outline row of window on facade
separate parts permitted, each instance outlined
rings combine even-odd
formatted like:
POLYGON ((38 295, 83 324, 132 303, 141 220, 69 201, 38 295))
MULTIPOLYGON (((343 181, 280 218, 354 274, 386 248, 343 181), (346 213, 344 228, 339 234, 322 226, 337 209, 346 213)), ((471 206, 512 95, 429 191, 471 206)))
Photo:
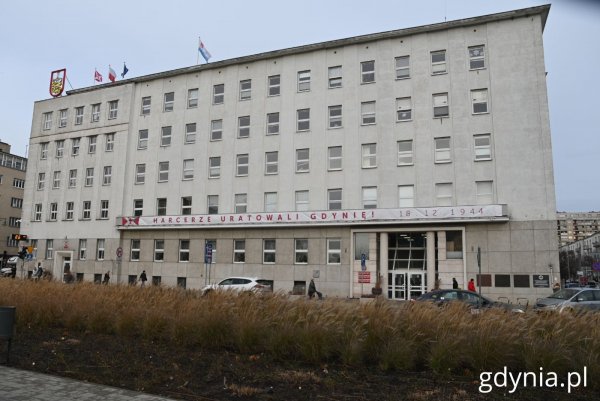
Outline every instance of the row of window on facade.
POLYGON ((3 152, 0 152, 0 167, 4 167, 18 170, 25 171, 27 166, 27 159, 22 157, 3 152))
MULTIPOLYGON (((110 186, 112 182, 112 166, 104 166, 102 172, 102 186, 110 186)), ((94 177, 95 167, 90 167, 85 169, 84 186, 89 187, 93 186, 94 182, 94 177)), ((68 177, 68 188, 76 188, 78 176, 78 169, 70 169, 68 177)), ((58 170, 53 172, 52 181, 52 189, 60 189, 62 180, 62 171, 58 170)), ((39 172, 37 179, 37 190, 42 192, 46 187, 46 172, 39 172)))
MULTIPOLYGON (((96 153, 98 141, 98 135, 87 136, 87 153, 92 154, 96 153)), ((115 140, 115 133, 104 134, 105 141, 104 146, 105 152, 111 152, 114 150, 115 140)), ((55 157, 58 158, 65 156, 65 140, 54 140, 55 152, 55 157)), ((71 139, 70 156, 78 156, 80 153, 81 141, 81 137, 71 139)), ((40 145, 40 159, 45 161, 48 157, 49 147, 49 142, 42 142, 40 145)))

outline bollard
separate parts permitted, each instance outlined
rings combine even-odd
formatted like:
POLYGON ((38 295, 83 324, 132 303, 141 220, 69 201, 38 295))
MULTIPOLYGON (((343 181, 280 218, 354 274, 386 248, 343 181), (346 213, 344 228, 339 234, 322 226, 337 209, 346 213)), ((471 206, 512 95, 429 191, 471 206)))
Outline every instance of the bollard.
POLYGON ((6 363, 9 364, 9 359, 11 343, 15 328, 14 327, 16 312, 16 307, 12 306, 7 306, 5 307, 0 307, 0 339, 6 339, 8 343, 7 352, 6 363))

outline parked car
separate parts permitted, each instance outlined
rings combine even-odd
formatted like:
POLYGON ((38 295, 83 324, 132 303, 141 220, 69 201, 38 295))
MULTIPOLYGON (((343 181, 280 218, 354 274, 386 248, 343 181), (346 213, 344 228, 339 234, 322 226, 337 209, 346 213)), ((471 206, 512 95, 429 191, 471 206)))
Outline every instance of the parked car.
POLYGON ((216 284, 205 286, 201 291, 203 295, 205 295, 213 291, 224 291, 249 292, 257 293, 272 292, 272 282, 264 279, 247 277, 231 277, 223 280, 216 284))
POLYGON ((589 309, 596 308, 600 308, 600 289, 592 288, 564 288, 546 298, 542 298, 536 301, 534 308, 539 311, 554 310, 561 312, 565 310, 570 310, 586 308, 589 309))
POLYGON ((16 273, 16 269, 18 260, 19 260, 18 256, 13 256, 9 258, 8 259, 5 267, 3 267, 0 271, 0 277, 14 277, 16 273))
POLYGON ((508 311, 520 313, 524 312, 524 306, 494 301, 471 291, 454 289, 444 289, 440 290, 435 290, 422 295, 414 300, 417 301, 433 302, 439 305, 444 305, 450 302, 461 302, 466 304, 471 308, 475 309, 492 308, 500 308, 508 311))

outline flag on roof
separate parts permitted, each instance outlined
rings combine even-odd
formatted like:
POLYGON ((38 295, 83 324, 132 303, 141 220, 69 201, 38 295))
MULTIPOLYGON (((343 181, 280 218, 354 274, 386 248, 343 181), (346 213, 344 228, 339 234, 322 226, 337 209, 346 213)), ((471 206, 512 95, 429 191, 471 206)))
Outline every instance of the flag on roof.
POLYGON ((124 64, 123 71, 121 75, 122 78, 124 78, 124 77, 127 73, 129 71, 128 68, 127 69, 125 62, 124 64))
POLYGON ((109 64, 109 68, 108 77, 111 82, 114 82, 116 79, 116 73, 109 64))
POLYGON ((201 39, 199 37, 199 44, 198 49, 200 53, 207 63, 211 56, 211 55, 205 47, 201 39))
POLYGON ((94 80, 98 82, 102 82, 102 75, 96 70, 95 69, 94 80))

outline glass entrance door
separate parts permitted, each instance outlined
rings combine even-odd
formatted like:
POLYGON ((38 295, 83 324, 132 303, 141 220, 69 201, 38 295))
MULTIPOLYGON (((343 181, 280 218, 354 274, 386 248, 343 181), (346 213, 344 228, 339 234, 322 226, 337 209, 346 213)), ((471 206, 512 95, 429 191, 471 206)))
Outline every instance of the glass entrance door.
POLYGON ((418 297, 426 292, 426 273, 423 271, 397 270, 388 272, 388 298, 396 300, 410 300, 418 297))

